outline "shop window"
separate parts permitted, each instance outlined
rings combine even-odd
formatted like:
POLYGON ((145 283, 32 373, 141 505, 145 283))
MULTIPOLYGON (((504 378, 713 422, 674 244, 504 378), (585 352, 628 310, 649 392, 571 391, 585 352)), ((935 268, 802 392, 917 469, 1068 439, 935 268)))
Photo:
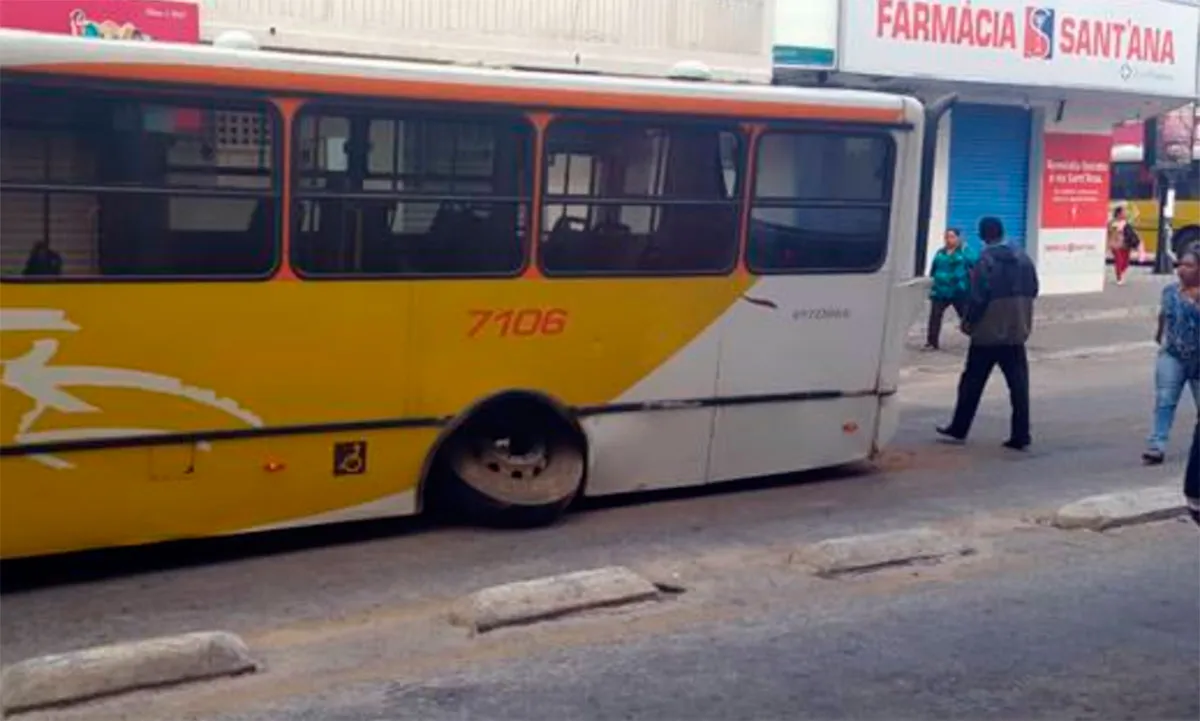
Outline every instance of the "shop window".
POLYGON ((68 278, 111 277, 262 277, 270 272, 276 261, 279 186, 274 171, 274 119, 267 105, 227 102, 207 94, 202 100, 77 88, 6 83, 0 93, 0 218, 0 271, 5 277, 68 278))
POLYGON ((532 129, 521 116, 472 116, 466 110, 443 115, 399 115, 368 111, 324 109, 300 115, 297 132, 294 265, 300 273, 313 276, 512 275, 523 267, 531 190, 532 129))
POLYGON ((768 132, 758 143, 747 255, 748 266, 757 273, 830 272, 870 272, 881 266, 887 251, 894 152, 891 139, 887 136, 802 132, 768 132))
POLYGON ((728 272, 734 264, 739 210, 740 142, 736 133, 718 127, 682 124, 645 125, 629 121, 559 120, 549 126, 546 141, 546 161, 541 248, 541 262, 546 273, 560 275, 626 275, 707 274, 728 272))

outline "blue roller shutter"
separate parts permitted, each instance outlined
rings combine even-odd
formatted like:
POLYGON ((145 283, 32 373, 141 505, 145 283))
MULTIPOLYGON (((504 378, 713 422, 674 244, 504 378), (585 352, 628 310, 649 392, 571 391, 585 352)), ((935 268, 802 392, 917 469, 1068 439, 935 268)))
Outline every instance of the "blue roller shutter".
POLYGON ((960 228, 973 247, 979 247, 977 228, 980 218, 991 215, 1002 219, 1008 239, 1015 245, 1025 246, 1029 176, 1031 116, 1029 111, 1019 107, 963 104, 955 107, 951 116, 948 227, 960 228))

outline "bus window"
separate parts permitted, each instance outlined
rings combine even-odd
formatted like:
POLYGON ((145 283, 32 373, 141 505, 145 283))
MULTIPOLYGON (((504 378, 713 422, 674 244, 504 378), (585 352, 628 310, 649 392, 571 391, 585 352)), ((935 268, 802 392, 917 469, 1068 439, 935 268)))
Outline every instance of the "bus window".
POLYGON ((1182 174, 1176 181, 1176 197, 1177 201, 1193 201, 1200 200, 1200 160, 1192 162, 1190 172, 1182 174))
POLYGON ((734 265, 739 208, 740 138, 731 131, 704 125, 639 124, 624 120, 559 120, 550 125, 547 135, 541 258, 544 270, 556 275, 726 273, 734 265))
POLYGON ((297 219, 293 261, 297 271, 310 276, 469 275, 513 275, 523 266, 528 209, 531 198, 532 129, 523 117, 513 115, 471 118, 463 111, 450 116, 384 114, 379 111, 316 110, 302 113, 297 126, 297 179, 294 214, 297 219))
POLYGON ((1141 163, 1125 162, 1112 163, 1111 170, 1111 183, 1110 196, 1112 200, 1123 201, 1146 200, 1154 197, 1153 175, 1144 168, 1141 163))
POLYGON ((748 266, 757 273, 802 272, 872 272, 882 264, 886 254, 890 212, 893 154, 891 139, 887 136, 773 131, 762 136, 757 149, 754 195, 747 251, 748 266))
POLYGON ((266 105, 228 105, 211 99, 184 101, 75 87, 45 87, 8 83, 0 91, 4 112, 0 118, 0 212, 3 216, 0 271, 5 277, 260 277, 270 272, 275 262, 278 187, 274 175, 273 120, 266 105))

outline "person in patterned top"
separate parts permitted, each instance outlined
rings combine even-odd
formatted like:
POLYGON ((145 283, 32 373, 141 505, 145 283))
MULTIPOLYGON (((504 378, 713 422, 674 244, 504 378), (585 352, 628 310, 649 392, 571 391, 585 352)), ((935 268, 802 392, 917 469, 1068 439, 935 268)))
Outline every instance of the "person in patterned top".
POLYGON ((1196 406, 1200 409, 1200 246, 1193 246, 1180 254, 1177 265, 1178 280, 1163 289, 1156 339, 1160 347, 1155 366, 1155 404, 1152 430, 1147 440, 1147 448, 1142 457, 1147 464, 1159 464, 1163 462, 1176 409, 1185 386, 1189 386, 1196 406))
POLYGON ((926 350, 935 350, 939 348, 940 333, 945 311, 949 307, 953 307, 960 320, 964 317, 966 300, 970 290, 970 273, 973 262, 970 252, 961 242, 961 235, 957 229, 948 229, 944 236, 944 246, 938 250, 933 259, 931 268, 930 313, 928 323, 926 350))

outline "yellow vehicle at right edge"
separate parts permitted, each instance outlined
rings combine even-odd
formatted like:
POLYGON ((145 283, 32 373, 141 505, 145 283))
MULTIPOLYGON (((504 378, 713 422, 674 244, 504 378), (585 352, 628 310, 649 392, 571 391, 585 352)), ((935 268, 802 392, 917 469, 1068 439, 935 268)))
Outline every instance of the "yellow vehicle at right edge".
MULTIPOLYGON (((1152 174, 1144 169, 1142 147, 1133 145, 1117 145, 1113 149, 1111 195, 1112 207, 1123 206, 1127 208, 1129 218, 1142 239, 1146 258, 1152 259, 1157 250, 1159 217, 1158 204, 1152 174)), ((1179 178, 1176 184, 1175 209, 1172 225, 1171 253, 1177 255, 1182 249, 1200 241, 1200 160, 1194 160, 1188 173, 1179 178)))

